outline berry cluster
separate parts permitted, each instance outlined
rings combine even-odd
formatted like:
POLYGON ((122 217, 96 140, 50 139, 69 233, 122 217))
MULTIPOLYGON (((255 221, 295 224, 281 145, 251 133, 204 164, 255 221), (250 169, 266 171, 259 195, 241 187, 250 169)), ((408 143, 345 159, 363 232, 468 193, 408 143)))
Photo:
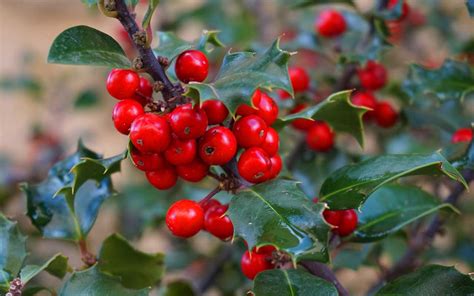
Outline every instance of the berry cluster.
MULTIPOLYGON (((323 216, 326 221, 333 226, 333 232, 338 235, 342 237, 347 236, 353 233, 357 227, 358 223, 358 218, 357 213, 354 209, 340 210, 334 210, 324 209, 323 216)), ((315 197, 313 200, 313 202, 317 203, 319 198, 315 197)))
POLYGON ((204 200, 200 203, 190 200, 180 200, 174 203, 168 210, 166 216, 166 223, 171 232, 176 236, 183 238, 188 238, 193 236, 202 230, 208 231, 208 232, 224 241, 229 240, 233 234, 233 225, 229 217, 225 215, 229 205, 223 205, 218 201, 214 199, 206 201, 204 200))

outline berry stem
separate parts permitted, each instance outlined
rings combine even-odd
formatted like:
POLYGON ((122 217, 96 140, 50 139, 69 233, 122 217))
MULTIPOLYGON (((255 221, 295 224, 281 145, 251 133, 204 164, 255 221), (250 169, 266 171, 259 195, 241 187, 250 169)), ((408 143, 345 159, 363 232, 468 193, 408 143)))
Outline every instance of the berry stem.
POLYGON ((175 84, 172 83, 166 74, 164 69, 160 63, 158 58, 154 54, 151 48, 145 43, 139 42, 137 36, 139 36, 142 31, 135 20, 134 15, 129 10, 125 0, 115 0, 116 6, 117 18, 121 23, 138 51, 140 59, 143 64, 143 69, 156 81, 160 81, 163 85, 162 94, 165 101, 169 103, 174 102, 179 102, 182 98, 184 90, 179 83, 175 84))
POLYGON ((222 190, 222 186, 220 184, 214 189, 199 202, 200 205, 203 206, 213 197, 222 190))
POLYGON ((87 243, 85 239, 82 239, 78 241, 78 245, 80 250, 81 255, 81 259, 87 266, 91 266, 95 264, 97 262, 97 258, 88 250, 87 243))

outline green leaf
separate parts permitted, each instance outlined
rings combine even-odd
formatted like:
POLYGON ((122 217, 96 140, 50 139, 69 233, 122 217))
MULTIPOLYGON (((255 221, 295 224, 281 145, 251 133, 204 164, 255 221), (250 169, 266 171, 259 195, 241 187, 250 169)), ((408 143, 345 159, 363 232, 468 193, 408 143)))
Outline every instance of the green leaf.
POLYGON ((292 121, 300 118, 320 120, 326 121, 333 129, 339 132, 346 132, 355 137, 362 147, 364 143, 364 132, 362 120, 362 116, 368 109, 356 106, 351 103, 350 98, 352 91, 341 91, 331 95, 322 102, 297 113, 288 115, 280 119, 277 123, 278 125, 288 124, 292 121))
POLYGON ((87 89, 78 94, 74 102, 74 107, 79 109, 80 108, 85 108, 90 107, 96 105, 99 101, 99 95, 96 91, 91 89, 87 89))
POLYGON ((289 1, 292 7, 299 8, 301 8, 316 5, 327 4, 331 4, 338 3, 347 4, 353 6, 355 6, 353 1, 351 0, 295 0, 297 1, 292 0, 294 1, 289 1))
POLYGON ((179 280, 169 283, 161 288, 158 294, 158 296, 181 296, 185 295, 188 296, 192 296, 196 295, 192 287, 188 282, 179 280))
POLYGON ((249 248, 270 244, 289 253, 293 257, 293 261, 308 259, 326 262, 328 258, 327 244, 329 227, 321 216, 325 205, 314 203, 307 198, 295 181, 278 179, 252 186, 236 194, 232 199, 229 207, 228 214, 233 223, 236 235, 245 239, 249 248))
MULTIPOLYGON (((84 182, 89 176, 77 175, 71 171, 77 164, 86 162, 88 165, 89 161, 82 158, 94 159, 98 160, 101 159, 100 155, 86 148, 79 142, 78 149, 76 153, 57 163, 51 168, 46 179, 40 183, 36 184, 22 184, 21 186, 27 197, 27 214, 30 218, 32 222, 45 238, 57 238, 77 241, 84 237, 89 232, 93 225, 98 214, 99 209, 104 200, 113 194, 113 190, 110 175, 105 175, 98 183, 95 172, 90 174, 91 178, 84 182)), ((76 170, 76 174, 83 172, 89 174, 87 170, 76 170)), ((100 160, 106 162, 108 159, 100 160)))
POLYGON ((181 53, 184 51, 194 48, 206 52, 210 52, 206 48, 207 43, 215 47, 224 47, 225 45, 219 40, 217 36, 219 32, 217 31, 210 31, 204 30, 201 35, 199 39, 192 42, 186 41, 178 37, 172 32, 157 32, 158 37, 159 41, 158 47, 154 49, 155 55, 166 57, 171 61, 181 53))
POLYGON ((227 53, 223 61, 220 69, 214 81, 210 83, 199 83, 193 82, 188 85, 189 90, 188 95, 197 99, 199 98, 201 102, 212 99, 217 99, 222 101, 233 115, 240 104, 246 104, 251 105, 251 96, 257 88, 270 90, 281 89, 293 94, 288 74, 288 62, 292 53, 279 49, 279 38, 273 44, 266 52, 260 55, 250 52, 243 52, 227 53))
POLYGON ((300 270, 279 270, 275 269, 262 272, 258 274, 254 282, 254 290, 255 296, 291 296, 295 295, 302 296, 325 295, 329 296, 330 295, 336 296, 339 294, 333 284, 318 277, 313 276, 307 272, 300 270))
POLYGON ((134 289, 142 289, 154 285, 161 280, 164 270, 164 257, 161 253, 151 254, 144 253, 135 249, 121 236, 117 234, 113 234, 107 238, 104 242, 99 255, 99 262, 97 266, 98 270, 104 273, 110 274, 119 278, 124 287, 134 289))
POLYGON ((451 178, 460 182, 467 187, 464 178, 440 153, 436 152, 432 154, 404 154, 384 155, 370 158, 355 164, 348 165, 337 170, 328 177, 322 185, 320 192, 320 202, 326 202, 331 210, 335 210, 357 208, 376 190, 385 184, 396 180, 404 176, 419 175, 439 175, 443 174, 451 178))
POLYGON ((452 100, 462 100, 470 93, 474 92, 474 73, 468 64, 452 60, 446 60, 442 66, 438 69, 430 70, 418 65, 412 65, 407 78, 403 84, 403 89, 411 99, 411 102, 419 101, 421 103, 428 98, 434 98, 439 101, 452 100))
POLYGON ((130 68, 131 64, 120 45, 110 36, 93 28, 86 26, 76 26, 63 31, 53 42, 48 55, 48 63, 80 65, 87 65, 104 66, 116 68, 130 68))
POLYGON ((151 288, 139 289, 141 290, 126 289, 121 283, 119 278, 105 274, 99 271, 96 266, 90 268, 82 271, 75 272, 64 284, 60 291, 59 295, 62 296, 78 295, 97 296, 111 295, 116 296, 148 296, 151 288))
POLYGON ((474 17, 474 0, 466 0, 466 5, 470 16, 473 17, 474 17))
POLYGON ((27 237, 20 232, 17 222, 9 221, 1 212, 0 215, 0 285, 8 287, 8 282, 17 276, 27 256, 26 245, 26 241, 27 237))
POLYGON ((33 265, 27 265, 23 267, 20 273, 20 277, 23 284, 25 284, 42 271, 47 271, 48 273, 61 279, 65 276, 67 272, 70 268, 68 264, 68 258, 61 254, 57 254, 41 266, 33 265))
POLYGON ((27 287, 22 290, 22 296, 28 296, 43 295, 47 295, 45 294, 39 294, 39 292, 44 291, 48 291, 46 292, 50 294, 48 295, 56 295, 52 291, 45 287, 37 286, 33 286, 35 287, 27 287))
POLYGON ((148 3, 149 1, 148 7, 142 22, 142 28, 146 29, 149 26, 154 12, 159 3, 159 0, 149 0, 148 3))
POLYGON ((458 296, 470 295, 474 293, 474 281, 467 275, 461 273, 453 267, 449 267, 438 265, 429 265, 423 267, 416 271, 407 275, 402 276, 391 282, 378 291, 376 295, 443 295, 458 296))
POLYGON ((380 240, 391 234, 396 232, 405 226, 419 219, 445 208, 453 211, 457 211, 452 205, 445 203, 441 203, 438 199, 426 192, 416 187, 403 185, 386 185, 376 190, 363 205, 360 210, 358 227, 352 238, 353 241, 362 242, 368 242, 380 240))

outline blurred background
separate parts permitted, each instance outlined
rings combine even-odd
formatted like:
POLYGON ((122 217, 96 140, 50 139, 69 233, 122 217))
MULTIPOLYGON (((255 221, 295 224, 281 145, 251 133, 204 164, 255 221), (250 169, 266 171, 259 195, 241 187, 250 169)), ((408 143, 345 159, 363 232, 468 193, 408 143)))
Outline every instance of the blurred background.
MULTIPOLYGON (((66 28, 81 24, 90 26, 114 36, 130 56, 134 56, 133 49, 117 20, 102 16, 95 7, 90 7, 78 0, 0 0, 0 186, 0 209, 9 217, 19 220, 23 231, 32 235, 28 242, 35 262, 61 251, 70 258, 72 266, 81 266, 81 261, 75 245, 67 242, 41 239, 25 215, 25 198, 18 188, 18 182, 37 182, 44 179, 51 164, 75 150, 79 138, 83 139, 86 146, 106 156, 116 155, 125 149, 128 139, 115 131, 111 119, 111 111, 115 101, 105 91, 105 80, 108 70, 104 68, 52 65, 45 63, 49 47, 56 36, 66 28)), ((89 237, 92 251, 96 252, 104 238, 114 232, 120 232, 132 239, 139 249, 149 252, 165 252, 168 272, 165 281, 175 278, 185 278, 203 284, 202 270, 212 270, 212 261, 205 260, 214 256, 225 256, 227 264, 207 295, 240 295, 248 284, 238 270, 239 254, 228 255, 227 246, 209 235, 200 235, 186 242, 172 239, 161 223, 168 206, 175 198, 202 198, 209 190, 210 184, 185 185, 168 192, 158 192, 146 183, 144 175, 134 169, 128 161, 124 161, 122 172, 113 176, 114 186, 121 195, 109 199, 102 208, 98 220, 89 237)), ((253 48, 257 50, 285 33, 283 46, 296 51, 290 39, 304 31, 310 31, 319 6, 292 10, 285 1, 261 0, 162 0, 154 18, 153 27, 163 31, 172 30, 185 40, 197 39, 203 29, 221 30, 220 39, 233 50, 253 48)), ((474 44, 474 25, 466 11, 464 1, 408 1, 412 8, 409 20, 394 37, 398 47, 387 51, 383 59, 393 80, 402 81, 407 74, 410 63, 417 63, 434 68, 441 65, 446 57, 460 57, 471 51, 471 63, 474 44)), ((380 141, 380 133, 367 128, 367 145, 363 152, 354 141, 343 136, 338 137, 338 147, 344 147, 352 154, 374 154, 382 152, 432 151, 442 146, 452 130, 463 125, 467 121, 452 113, 450 125, 445 131, 435 133, 425 128, 415 128, 407 134, 397 130, 383 133, 387 141, 380 141)), ((473 228, 468 226, 474 224, 474 203, 464 198, 462 208, 466 215, 452 220, 455 230, 436 240, 434 254, 442 263, 455 264, 463 272, 472 271, 474 266, 473 228)), ((350 157, 334 152, 324 158, 312 155, 302 160, 300 177, 309 196, 314 196, 321 182, 330 171, 350 161, 350 157)), ((334 262, 343 283, 355 296, 363 292, 376 279, 377 269, 369 265, 350 269, 341 257, 334 262)), ((291 63, 304 65, 316 81, 335 70, 328 66, 327 57, 301 50, 291 63)), ((405 250, 404 240, 396 236, 376 246, 380 252, 388 253, 382 260, 395 260, 405 250)), ((362 14, 373 9, 374 2, 370 0, 355 1, 362 14)), ((315 97, 324 98, 331 90, 323 83, 316 85, 315 97)), ((60 281, 43 273, 37 280, 47 282, 49 286, 60 285, 60 281)), ((363 262, 373 249, 365 246, 357 250, 363 262)), ((294 138, 294 131, 288 130, 281 139, 290 143, 294 138)), ((402 105, 393 93, 387 92, 384 96, 398 105, 402 105)), ((217 65, 226 50, 222 49, 212 57, 217 65)), ((138 5, 137 10, 139 15, 144 13, 147 5, 138 5)), ((472 102, 465 107, 474 115, 472 102)), ((220 193, 218 198, 224 201, 230 197, 220 193)), ((447 187, 439 191, 443 197, 447 194, 447 187)), ((343 11, 352 12, 345 6, 340 6, 343 11)), ((351 26, 360 25, 355 18, 351 26)), ((245 249, 237 241, 237 248, 245 249)))

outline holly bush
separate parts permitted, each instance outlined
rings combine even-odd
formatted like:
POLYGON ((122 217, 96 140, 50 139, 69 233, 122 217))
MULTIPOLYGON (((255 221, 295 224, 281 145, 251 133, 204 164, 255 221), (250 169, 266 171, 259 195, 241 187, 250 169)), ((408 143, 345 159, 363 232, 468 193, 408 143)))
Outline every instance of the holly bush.
MULTIPOLYGON (((457 33, 451 24, 456 16, 433 4, 423 11, 404 0, 376 0, 370 8, 362 9, 352 1, 305 0, 285 1, 205 1, 200 6, 178 13, 174 19, 164 18, 157 32, 152 29, 153 14, 168 1, 106 0, 82 0, 122 26, 121 44, 105 33, 82 24, 64 30, 53 40, 47 59, 50 64, 84 65, 109 68, 105 86, 115 104, 111 116, 118 137, 128 136, 128 145, 117 149, 118 155, 103 157, 78 140, 77 151, 55 163, 41 181, 19 184, 26 197, 26 215, 43 239, 63 240, 77 245, 83 264, 75 267, 62 252, 40 264, 32 264, 27 257, 36 250, 27 246, 27 238, 16 222, 0 214, 0 290, 7 295, 202 295, 211 290, 220 295, 346 295, 358 293, 345 286, 358 278, 339 280, 343 271, 370 268, 376 271, 362 293, 369 295, 473 295, 474 281, 469 275, 441 260, 453 258, 464 263, 464 269, 474 266, 472 229, 461 226, 463 217, 473 211, 459 201, 474 179, 474 154, 473 133, 474 104, 473 39, 457 33), (448 41, 450 55, 443 61, 422 59, 410 64, 399 52, 422 50, 415 47, 418 31, 429 27, 448 41), (91 250, 87 239, 105 201, 115 199, 122 224, 121 232, 105 236, 99 250, 91 250), (146 235, 149 228, 166 230, 160 235, 169 245, 167 254, 142 252, 133 240, 146 235), (111 176, 120 172, 123 162, 130 162, 141 174, 142 185, 127 185, 115 191, 111 176), (187 20, 199 21, 211 27, 192 42, 178 37, 187 20), (443 251, 431 246, 438 235, 452 235, 455 246, 443 251), (62 284, 49 286, 35 277, 44 271, 62 280, 62 284), (190 267, 199 270, 197 279, 183 276, 190 267)), ((474 14, 474 1, 466 1, 465 13, 474 14)))

